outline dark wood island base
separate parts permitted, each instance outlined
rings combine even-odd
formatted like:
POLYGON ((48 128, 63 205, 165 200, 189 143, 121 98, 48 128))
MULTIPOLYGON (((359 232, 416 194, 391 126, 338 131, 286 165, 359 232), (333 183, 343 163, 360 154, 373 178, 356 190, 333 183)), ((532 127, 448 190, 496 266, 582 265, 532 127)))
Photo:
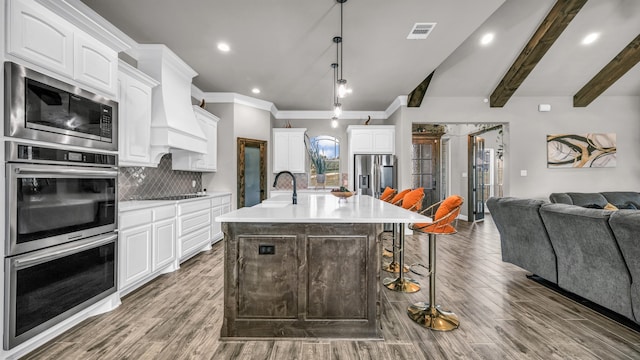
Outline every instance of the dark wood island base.
POLYGON ((381 339, 380 262, 381 244, 379 236, 382 230, 382 224, 353 223, 266 223, 231 222, 223 224, 225 244, 224 267, 224 316, 221 338, 348 338, 381 339))

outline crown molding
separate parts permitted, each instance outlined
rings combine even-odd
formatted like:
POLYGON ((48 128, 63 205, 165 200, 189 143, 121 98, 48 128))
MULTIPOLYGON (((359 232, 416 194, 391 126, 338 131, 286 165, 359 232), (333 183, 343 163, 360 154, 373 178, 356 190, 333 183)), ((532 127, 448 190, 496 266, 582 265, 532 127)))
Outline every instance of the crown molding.
POLYGON ((232 103, 244 105, 252 107, 258 109, 262 110, 269 111, 275 116, 277 110, 274 104, 270 102, 239 94, 238 93, 220 92, 213 93, 211 92, 204 92, 202 98, 208 103, 232 103))
MULTIPOLYGON (((236 93, 220 92, 204 92, 192 84, 192 97, 199 99, 203 99, 208 103, 231 103, 240 104, 271 112, 275 119, 280 119, 291 120, 298 119, 302 120, 306 119, 311 120, 326 119, 330 119, 334 116, 332 111, 282 111, 277 109, 273 103, 263 100, 236 93)), ((407 105, 407 96, 405 95, 396 98, 385 111, 344 111, 339 119, 351 119, 360 120, 369 118, 373 119, 386 120, 399 108, 407 105)))
POLYGON ((81 30, 95 38, 117 52, 126 51, 135 47, 138 44, 131 38, 79 0, 35 0, 40 4, 77 27, 81 30))
POLYGON ((396 98, 389 106, 385 111, 387 118, 391 116, 396 111, 401 107, 404 106, 406 107, 408 103, 408 96, 406 95, 401 95, 396 98))

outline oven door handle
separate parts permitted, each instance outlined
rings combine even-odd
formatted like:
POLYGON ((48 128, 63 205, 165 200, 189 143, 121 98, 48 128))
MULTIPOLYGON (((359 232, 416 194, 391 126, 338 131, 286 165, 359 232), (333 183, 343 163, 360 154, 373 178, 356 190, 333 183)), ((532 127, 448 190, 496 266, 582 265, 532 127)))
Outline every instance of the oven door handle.
POLYGON ((20 269, 29 267, 53 260, 75 253, 82 251, 89 248, 97 247, 117 239, 118 235, 114 234, 100 240, 94 241, 65 249, 53 252, 14 260, 14 262, 16 269, 20 269))
POLYGON ((90 175, 113 176, 117 176, 119 172, 111 170, 99 170, 81 169, 83 170, 75 169, 44 169, 28 167, 15 167, 15 173, 20 174, 41 174, 64 175, 90 175))

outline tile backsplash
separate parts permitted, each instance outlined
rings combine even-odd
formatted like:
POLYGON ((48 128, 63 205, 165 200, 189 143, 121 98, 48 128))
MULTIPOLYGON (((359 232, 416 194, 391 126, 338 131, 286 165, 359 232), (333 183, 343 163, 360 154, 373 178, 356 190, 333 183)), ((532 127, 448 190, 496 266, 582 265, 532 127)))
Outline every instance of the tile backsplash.
POLYGON ((148 199, 167 196, 193 193, 202 191, 202 175, 200 172, 178 171, 172 170, 172 159, 171 154, 166 154, 161 159, 157 168, 147 167, 119 167, 118 186, 119 193, 118 197, 120 201, 148 199), (195 187, 191 186, 195 180, 195 187))

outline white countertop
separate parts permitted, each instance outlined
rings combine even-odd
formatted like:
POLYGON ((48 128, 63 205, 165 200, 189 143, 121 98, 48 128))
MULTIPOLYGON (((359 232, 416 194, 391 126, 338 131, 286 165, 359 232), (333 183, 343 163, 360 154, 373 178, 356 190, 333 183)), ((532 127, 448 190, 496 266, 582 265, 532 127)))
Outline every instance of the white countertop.
POLYGON ((290 223, 417 223, 431 222, 430 218, 366 195, 355 195, 342 201, 330 194, 298 194, 298 204, 293 205, 291 196, 281 195, 271 198, 258 205, 239 209, 229 213, 216 217, 215 221, 222 222, 290 223))
POLYGON ((166 205, 171 205, 177 202, 185 202, 201 200, 209 199, 221 196, 231 195, 231 192, 216 191, 206 192, 205 196, 198 197, 180 200, 142 200, 122 201, 118 202, 118 211, 121 212, 136 210, 141 209, 166 205))

